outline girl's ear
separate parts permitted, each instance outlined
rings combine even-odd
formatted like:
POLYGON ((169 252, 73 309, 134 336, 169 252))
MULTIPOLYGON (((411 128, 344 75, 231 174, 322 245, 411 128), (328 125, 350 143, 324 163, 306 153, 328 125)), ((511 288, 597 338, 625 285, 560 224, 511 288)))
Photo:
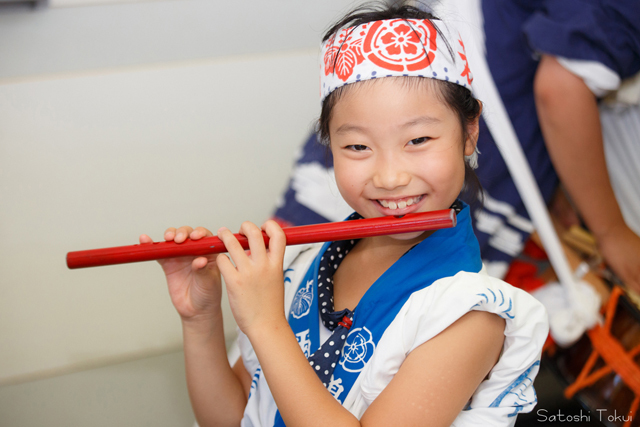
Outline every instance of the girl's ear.
POLYGON ((475 150, 479 135, 479 122, 483 107, 482 101, 476 101, 480 104, 479 112, 475 119, 467 125, 467 134, 468 136, 465 142, 464 153, 465 156, 469 156, 473 154, 475 150))

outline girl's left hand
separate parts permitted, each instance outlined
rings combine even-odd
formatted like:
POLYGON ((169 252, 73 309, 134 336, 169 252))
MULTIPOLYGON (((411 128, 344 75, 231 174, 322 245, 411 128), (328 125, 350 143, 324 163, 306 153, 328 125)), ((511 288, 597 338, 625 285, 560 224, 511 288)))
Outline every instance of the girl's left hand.
POLYGON ((218 229, 218 236, 223 242, 235 266, 231 262, 228 256, 222 254, 217 257, 217 264, 226 284, 230 305, 235 319, 240 329, 248 336, 257 329, 273 326, 285 319, 284 310, 284 294, 283 261, 286 244, 286 237, 280 226, 274 221, 269 220, 262 227, 270 239, 268 251, 265 246, 262 231, 254 224, 250 222, 243 222, 239 232, 248 238, 249 246, 249 252, 245 252, 238 241, 228 228, 218 229))

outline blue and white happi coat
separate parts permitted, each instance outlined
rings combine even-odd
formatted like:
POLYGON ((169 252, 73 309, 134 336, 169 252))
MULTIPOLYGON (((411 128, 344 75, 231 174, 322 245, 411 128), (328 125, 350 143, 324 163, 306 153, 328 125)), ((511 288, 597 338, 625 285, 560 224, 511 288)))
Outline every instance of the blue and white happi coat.
MULTIPOLYGON (((478 245, 471 228, 468 206, 458 216, 458 226, 452 229, 438 230, 403 256, 378 279, 365 294, 354 311, 353 324, 327 390, 359 419, 391 380, 411 351, 438 334, 470 310, 482 310, 497 314, 506 321, 503 353, 486 380, 481 383, 468 405, 455 420, 454 426, 509 426, 514 424, 518 412, 531 412, 536 402, 533 380, 538 371, 542 346, 547 336, 548 326, 546 312, 540 303, 528 294, 486 274, 480 260, 478 245)), ((285 261, 285 308, 291 326, 306 357, 314 353, 332 333, 320 321, 318 306, 318 265, 322 256, 336 256, 327 252, 328 244, 289 248, 285 261)), ((242 422, 242 427, 283 425, 255 353, 247 337, 240 332, 238 340, 244 365, 253 379, 249 399, 242 422)))

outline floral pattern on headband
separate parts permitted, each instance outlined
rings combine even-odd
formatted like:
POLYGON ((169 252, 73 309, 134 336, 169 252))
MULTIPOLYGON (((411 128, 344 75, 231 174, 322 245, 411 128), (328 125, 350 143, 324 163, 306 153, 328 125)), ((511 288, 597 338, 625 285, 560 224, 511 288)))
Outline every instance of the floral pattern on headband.
POLYGON ((398 19, 387 21, 377 21, 370 28, 364 41, 363 51, 370 61, 382 68, 399 72, 420 70, 429 66, 435 58, 436 46, 436 31, 431 22, 424 20, 407 20, 398 19))
POLYGON ((399 72, 420 70, 429 66, 434 60, 436 49, 436 30, 428 20, 412 20, 396 19, 385 21, 376 21, 371 25, 365 24, 356 28, 343 29, 328 41, 328 46, 323 59, 325 76, 334 73, 345 83, 353 72, 354 67, 359 64, 366 58, 381 68, 399 72))
POLYGON ((365 24, 357 29, 350 28, 341 30, 334 36, 329 39, 328 44, 329 46, 324 56, 324 70, 326 76, 334 72, 342 81, 346 81, 353 72, 354 67, 359 64, 364 60, 362 49, 362 42, 368 26, 369 25, 365 24), (352 34, 357 30, 358 34, 352 34))

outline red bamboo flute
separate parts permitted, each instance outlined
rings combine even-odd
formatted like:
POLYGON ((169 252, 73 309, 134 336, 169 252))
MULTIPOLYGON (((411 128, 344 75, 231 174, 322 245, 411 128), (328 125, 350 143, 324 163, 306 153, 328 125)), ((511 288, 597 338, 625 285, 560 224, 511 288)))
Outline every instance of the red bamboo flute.
MULTIPOLYGON (((351 239, 357 239, 375 236, 433 230, 456 227, 456 215, 452 208, 438 211, 410 214, 399 217, 392 216, 283 228, 287 245, 294 245, 351 239)), ((72 269, 139 262, 186 256, 200 256, 226 252, 226 248, 218 237, 206 237, 199 240, 187 240, 179 244, 172 242, 159 242, 71 252, 67 253, 66 260, 68 268, 72 269)), ((248 249, 248 239, 240 234, 234 234, 244 249, 248 249)), ((268 245, 269 237, 263 232, 264 242, 268 245)))

